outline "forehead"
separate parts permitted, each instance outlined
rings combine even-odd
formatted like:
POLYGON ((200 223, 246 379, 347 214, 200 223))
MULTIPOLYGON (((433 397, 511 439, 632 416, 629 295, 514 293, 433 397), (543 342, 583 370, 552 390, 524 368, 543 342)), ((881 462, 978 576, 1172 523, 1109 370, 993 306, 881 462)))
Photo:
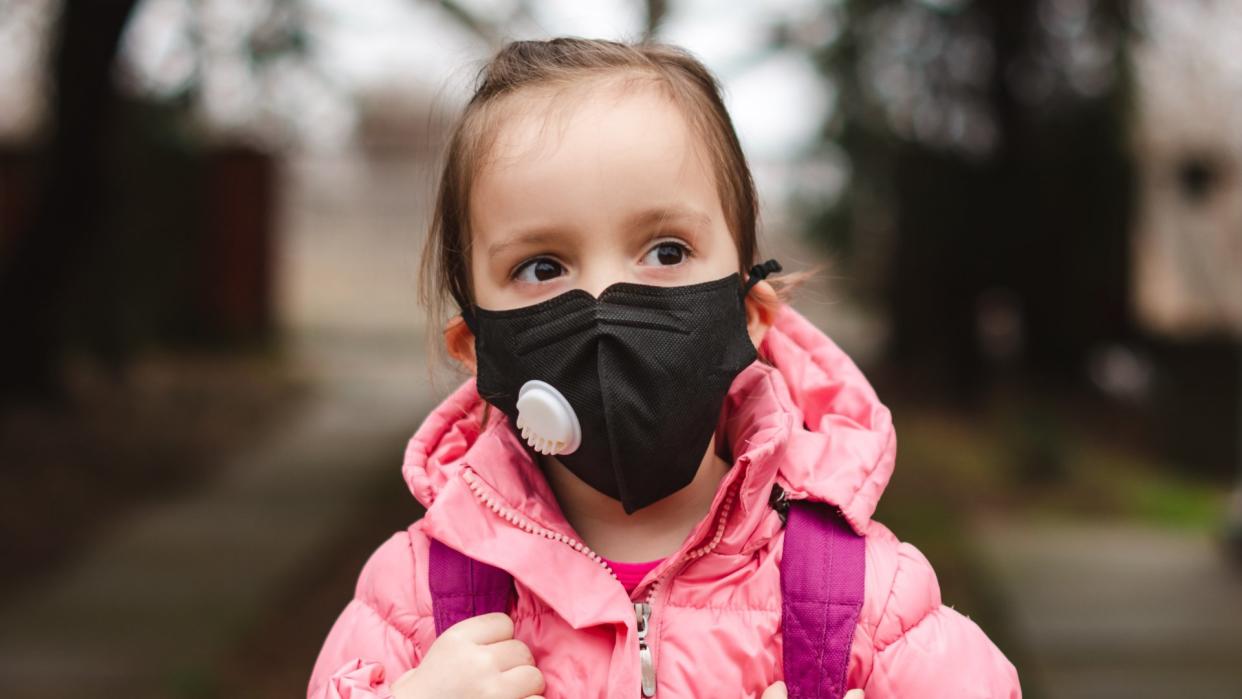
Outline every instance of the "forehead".
POLYGON ((714 217, 722 216, 714 177, 700 139, 673 100, 653 85, 605 83, 576 87, 566 92, 538 92, 514 95, 497 107, 497 132, 472 185, 470 216, 476 233, 489 236, 530 223, 600 220, 600 216, 623 216, 637 208, 674 204, 692 207, 714 217))

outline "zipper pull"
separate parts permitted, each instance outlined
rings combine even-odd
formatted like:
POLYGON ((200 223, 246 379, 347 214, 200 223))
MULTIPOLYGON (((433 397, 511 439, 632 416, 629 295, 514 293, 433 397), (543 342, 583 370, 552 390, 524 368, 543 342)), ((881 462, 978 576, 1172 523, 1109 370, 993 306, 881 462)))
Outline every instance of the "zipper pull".
POLYGON ((651 606, 646 602, 635 602, 634 606, 637 620, 637 631, 639 647, 639 655, 641 670, 641 688, 643 697, 653 697, 656 691, 655 670, 651 650, 647 643, 647 638, 651 606))
POLYGON ((774 483, 769 498, 769 504, 778 514, 778 515, 783 526, 786 522, 790 503, 785 490, 778 484, 774 483))

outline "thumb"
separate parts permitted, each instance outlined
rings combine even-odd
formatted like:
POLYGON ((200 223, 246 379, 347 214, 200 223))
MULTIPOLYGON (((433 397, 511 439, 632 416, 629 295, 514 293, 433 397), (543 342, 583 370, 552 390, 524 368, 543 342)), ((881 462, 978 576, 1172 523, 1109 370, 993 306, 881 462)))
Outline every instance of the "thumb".
POLYGON ((854 689, 849 691, 845 694, 843 699, 864 699, 864 693, 862 689, 854 689))

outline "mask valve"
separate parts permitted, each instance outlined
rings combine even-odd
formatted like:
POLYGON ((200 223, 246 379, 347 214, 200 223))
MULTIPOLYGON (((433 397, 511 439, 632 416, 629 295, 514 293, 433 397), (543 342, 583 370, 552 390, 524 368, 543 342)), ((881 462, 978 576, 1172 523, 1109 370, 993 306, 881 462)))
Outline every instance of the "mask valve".
POLYGON ((581 441, 581 428, 577 417, 570 403, 556 388, 541 380, 528 380, 520 389, 516 406, 518 413, 515 423, 523 439, 536 451, 545 455, 570 454, 577 450, 581 441))

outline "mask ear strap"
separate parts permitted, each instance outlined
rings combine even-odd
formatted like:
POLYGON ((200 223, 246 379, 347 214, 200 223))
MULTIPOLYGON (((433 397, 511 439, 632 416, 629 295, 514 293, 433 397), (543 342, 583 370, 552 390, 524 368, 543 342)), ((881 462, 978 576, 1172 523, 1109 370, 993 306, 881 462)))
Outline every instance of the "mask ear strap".
POLYGON ((748 278, 744 284, 743 289, 743 296, 749 293, 753 286, 771 274, 782 272, 782 267, 778 261, 774 259, 770 259, 762 263, 754 266, 750 269, 748 278))
POLYGON ((472 307, 463 307, 461 310, 461 315, 465 324, 477 338, 478 335, 477 324, 472 307))

